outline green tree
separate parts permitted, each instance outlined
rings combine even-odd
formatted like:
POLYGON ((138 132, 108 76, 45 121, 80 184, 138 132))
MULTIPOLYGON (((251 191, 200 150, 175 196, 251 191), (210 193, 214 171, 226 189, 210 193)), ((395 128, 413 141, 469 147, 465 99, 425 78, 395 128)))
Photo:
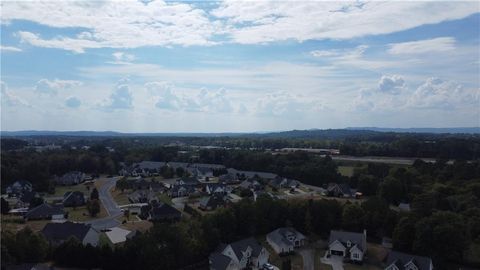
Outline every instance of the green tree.
POLYGON ((93 200, 98 200, 99 198, 99 193, 97 189, 98 188, 93 188, 93 189, 90 195, 90 199, 93 200))
POLYGON ((129 184, 128 185, 128 180, 124 177, 120 179, 116 182, 116 188, 121 190, 122 194, 124 191, 124 190, 128 188, 129 184))
POLYGON ((365 214, 363 209, 357 204, 346 204, 344 207, 342 215, 342 226, 345 230, 356 231, 361 232, 364 228, 364 218, 365 214))
POLYGON ((87 201, 86 207, 90 215, 90 216, 95 217, 100 211, 100 205, 99 200, 93 199, 87 201))
POLYGON ((408 252, 411 251, 415 237, 415 225, 417 220, 412 217, 402 217, 397 224, 393 232, 393 238, 392 236, 393 244, 394 248, 400 251, 408 252))
POLYGON ((380 185, 380 196, 386 200, 388 202, 392 204, 397 205, 405 199, 402 183, 397 179, 392 177, 387 177, 380 185))

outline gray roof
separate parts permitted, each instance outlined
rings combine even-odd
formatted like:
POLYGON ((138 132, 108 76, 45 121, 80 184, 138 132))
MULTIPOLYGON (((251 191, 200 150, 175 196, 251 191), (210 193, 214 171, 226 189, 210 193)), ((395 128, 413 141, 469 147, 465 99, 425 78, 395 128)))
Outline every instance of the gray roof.
POLYGON ((430 265, 432 264, 432 260, 430 258, 426 257, 408 254, 396 251, 391 251, 388 256, 387 259, 387 266, 394 264, 401 270, 403 270, 405 265, 411 261, 412 261, 419 270, 430 270, 430 265))
POLYGON ((63 206, 53 206, 46 203, 42 203, 44 204, 39 205, 34 208, 30 210, 25 214, 25 218, 30 219, 50 219, 54 215, 64 215, 63 206))
POLYGON ((347 243, 349 240, 352 244, 352 246, 355 245, 361 250, 364 251, 366 250, 366 235, 363 233, 350 232, 342 231, 335 231, 333 230, 330 232, 329 245, 331 244, 337 240, 341 242, 342 243, 347 243))
POLYGON ((287 235, 290 234, 295 234, 297 240, 302 240, 307 238, 302 234, 293 228, 287 227, 283 228, 279 228, 269 233, 267 236, 270 240, 278 244, 282 244, 290 246, 290 245, 294 245, 294 243, 288 240, 287 235))
POLYGON ((220 164, 212 164, 198 163, 194 163, 190 165, 191 167, 208 169, 221 169, 225 168, 225 166, 220 164))
POLYGON ((189 163, 181 162, 168 162, 168 166, 169 166, 176 169, 176 168, 180 167, 184 168, 188 167, 189 163))
POLYGON ((249 246, 252 250, 252 254, 251 252, 252 257, 258 257, 263 247, 259 244, 257 240, 256 240, 252 237, 231 243, 230 245, 238 258, 241 259, 243 255, 242 256, 242 251, 246 251, 249 246))
POLYGON ((88 232, 92 226, 81 223, 65 222, 63 223, 47 223, 41 232, 45 237, 47 239, 51 241, 56 241, 60 240, 62 241, 66 240, 71 237, 75 237, 82 242, 88 232))
POLYGON ((229 264, 230 264, 231 260, 229 257, 217 252, 213 252, 209 257, 210 265, 210 269, 215 270, 222 270, 226 269, 229 264))

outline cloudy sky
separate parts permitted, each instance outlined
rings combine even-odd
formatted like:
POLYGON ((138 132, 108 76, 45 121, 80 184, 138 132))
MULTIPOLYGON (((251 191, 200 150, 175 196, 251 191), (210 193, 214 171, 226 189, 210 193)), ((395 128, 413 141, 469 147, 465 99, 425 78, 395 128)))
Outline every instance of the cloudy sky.
POLYGON ((358 1, 354 2, 228 1, 219 2, 123 1, 79 1, 7 1, 1 1, 1 130, 110 130, 126 132, 189 132, 262 131, 359 126, 398 127, 451 127, 480 125, 480 2, 410 1, 398 2, 358 1))

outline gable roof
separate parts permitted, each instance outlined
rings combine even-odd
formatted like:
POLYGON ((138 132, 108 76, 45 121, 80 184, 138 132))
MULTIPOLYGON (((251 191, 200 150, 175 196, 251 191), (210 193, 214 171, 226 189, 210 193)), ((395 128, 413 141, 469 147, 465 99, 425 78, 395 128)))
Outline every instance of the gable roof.
POLYGON ((220 253, 216 252, 214 252, 209 256, 210 268, 210 269, 215 270, 222 270, 226 269, 232 260, 231 258, 220 253))
POLYGON ((25 218, 30 219, 49 219, 54 215, 64 215, 63 206, 53 206, 47 203, 43 203, 43 204, 37 206, 30 210, 25 214, 25 218))
POLYGON ((249 246, 252 250, 251 255, 253 257, 258 257, 263 247, 252 237, 231 243, 230 245, 232 249, 235 253, 237 257, 237 258, 241 259, 243 256, 242 251, 246 251, 249 246))
POLYGON ((85 197, 83 192, 77 191, 67 191, 64 195, 63 204, 71 205, 72 204, 76 205, 79 204, 83 204, 85 201, 85 197))
POLYGON ((181 216, 181 212, 169 204, 163 203, 152 204, 152 208, 150 211, 150 215, 153 220, 162 219, 180 218, 181 216))
POLYGON ((388 256, 387 259, 387 267, 393 264, 394 264, 401 270, 403 270, 405 265, 409 263, 409 262, 413 262, 418 269, 421 270, 429 270, 432 263, 432 261, 430 258, 422 256, 413 255, 396 251, 391 251, 388 256))
POLYGON ((330 232, 329 245, 336 241, 337 240, 341 242, 342 243, 347 243, 349 240, 352 244, 352 246, 355 245, 363 252, 365 252, 366 248, 366 234, 364 233, 349 232, 343 231, 335 231, 333 230, 330 232))
POLYGON ((294 246, 293 242, 289 240, 287 236, 290 234, 294 234, 296 238, 296 240, 302 240, 307 238, 302 234, 293 228, 287 227, 284 228, 279 228, 269 233, 267 236, 269 239, 278 244, 284 244, 290 246, 290 245, 294 246))
POLYGON ((76 238, 81 241, 83 240, 91 228, 92 226, 81 223, 75 223, 67 221, 63 223, 47 223, 41 232, 45 237, 47 239, 51 241, 66 240, 72 236, 76 238))
POLYGON ((116 227, 112 227, 114 228, 110 228, 108 232, 107 230, 105 233, 106 235, 113 244, 121 243, 126 241, 130 236, 132 233, 133 232, 122 228, 116 227))

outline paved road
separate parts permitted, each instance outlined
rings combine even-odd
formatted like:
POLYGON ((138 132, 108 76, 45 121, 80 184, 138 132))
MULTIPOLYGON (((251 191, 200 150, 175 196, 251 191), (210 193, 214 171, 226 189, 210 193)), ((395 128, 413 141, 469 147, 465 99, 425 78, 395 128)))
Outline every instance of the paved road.
POLYGON ((303 250, 299 250, 299 252, 303 259, 303 270, 314 270, 314 254, 315 254, 313 249, 301 249, 303 250))
POLYGON ((325 264, 331 265, 333 270, 344 270, 343 265, 343 257, 339 256, 332 256, 329 258, 326 257, 326 253, 325 256, 321 258, 321 262, 325 264))
POLYGON ((120 223, 115 219, 122 215, 121 211, 117 204, 111 195, 110 191, 115 185, 118 179, 116 176, 112 178, 107 178, 102 186, 98 189, 99 193, 99 197, 101 201, 107 212, 108 216, 104 218, 96 219, 85 222, 92 225, 96 229, 104 229, 118 226, 120 223))

